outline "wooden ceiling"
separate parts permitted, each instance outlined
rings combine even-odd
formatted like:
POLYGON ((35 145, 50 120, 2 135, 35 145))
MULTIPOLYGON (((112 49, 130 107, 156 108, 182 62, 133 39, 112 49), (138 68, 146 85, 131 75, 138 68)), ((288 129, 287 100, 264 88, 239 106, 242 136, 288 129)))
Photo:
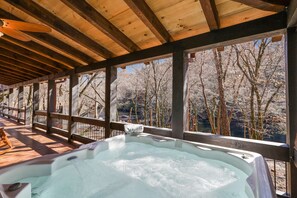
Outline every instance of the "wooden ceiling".
POLYGON ((90 64, 126 54, 160 45, 207 32, 216 30, 271 15, 285 10, 290 0, 85 0, 0 0, 0 18, 44 24, 52 28, 51 33, 39 33, 25 32, 33 41, 24 42, 5 35, 0 38, 0 84, 10 85, 47 75, 73 69, 77 67, 86 67, 90 64))

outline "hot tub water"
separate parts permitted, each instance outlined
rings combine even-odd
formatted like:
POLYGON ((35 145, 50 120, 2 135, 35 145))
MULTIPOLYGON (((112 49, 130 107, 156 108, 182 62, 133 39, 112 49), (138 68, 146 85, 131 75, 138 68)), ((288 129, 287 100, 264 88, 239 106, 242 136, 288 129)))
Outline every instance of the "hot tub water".
POLYGON ((171 149, 157 147, 147 144, 135 142, 130 142, 123 144, 119 144, 97 154, 94 159, 79 160, 75 159, 71 160, 71 164, 55 171, 51 176, 33 177, 23 179, 18 182, 31 183, 32 187, 32 197, 49 198, 69 197, 76 198, 86 197, 90 198, 101 197, 200 197, 222 198, 243 197, 249 197, 245 193, 247 174, 240 170, 226 163, 216 160, 203 158, 187 152, 171 149))

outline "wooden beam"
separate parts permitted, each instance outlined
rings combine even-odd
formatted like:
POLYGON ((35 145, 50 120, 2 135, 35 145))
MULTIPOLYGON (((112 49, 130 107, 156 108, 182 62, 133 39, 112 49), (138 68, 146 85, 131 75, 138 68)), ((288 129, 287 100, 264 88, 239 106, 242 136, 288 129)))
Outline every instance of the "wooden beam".
POLYGON ((16 53, 10 51, 6 49, 4 49, 0 47, 0 55, 4 56, 8 58, 13 59, 26 64, 30 65, 35 68, 40 69, 46 72, 53 73, 60 72, 58 71, 63 71, 63 70, 56 68, 48 67, 48 66, 44 64, 31 59, 16 53))
POLYGON ((82 61, 86 64, 89 64, 97 61, 92 57, 67 44, 52 36, 42 33, 32 33, 26 32, 26 34, 27 34, 33 38, 40 41, 44 43, 60 50, 65 53, 82 61))
POLYGON ((288 7, 288 19, 287 21, 288 27, 296 27, 297 25, 297 2, 296 0, 292 0, 291 2, 290 0, 290 3, 288 7))
POLYGON ((9 82, 0 80, 0 84, 2 84, 6 86, 10 86, 18 82, 19 82, 21 81, 17 81, 9 82))
POLYGON ((117 68, 115 67, 107 67, 106 70, 106 74, 105 93, 105 138, 107 138, 111 136, 112 132, 110 125, 111 121, 116 121, 116 112, 117 90, 116 80, 117 78, 117 68))
POLYGON ((39 83, 33 83, 33 90, 32 94, 33 92, 32 103, 32 128, 36 128, 34 126, 35 121, 37 121, 36 112, 37 111, 39 110, 39 83))
POLYGON ((64 77, 69 75, 74 71, 76 70, 68 70, 54 74, 52 74, 40 77, 30 80, 15 84, 12 86, 9 87, 17 87, 22 85, 26 85, 30 84, 37 83, 50 80, 51 79, 56 79, 64 77))
POLYGON ((73 72, 70 76, 69 89, 69 110, 68 129, 68 141, 71 142, 72 140, 72 134, 76 134, 77 132, 77 123, 72 120, 72 115, 76 115, 78 114, 78 110, 79 96, 78 97, 79 91, 79 80, 78 75, 73 72))
POLYGON ((1 73, 10 75, 21 78, 24 80, 24 79, 28 80, 33 78, 34 77, 30 77, 24 74, 22 74, 24 75, 20 74, 14 70, 12 70, 8 67, 7 69, 7 67, 3 67, 0 62, 0 71, 1 73))
POLYGON ((130 8, 142 21, 152 32, 160 41, 161 43, 165 43, 171 41, 173 41, 173 39, 166 29, 151 9, 144 0, 125 0, 126 3, 130 8))
POLYGON ((13 83, 11 84, 18 82, 22 81, 21 80, 10 78, 8 80, 7 76, 0 74, 1 80, 0 78, 0 83, 3 84, 8 84, 13 83))
POLYGON ((34 73, 31 71, 27 69, 22 66, 18 65, 15 65, 11 63, 6 62, 1 60, 1 55, 0 57, 0 67, 8 69, 12 69, 10 70, 18 72, 22 75, 25 75, 26 77, 26 75, 31 78, 35 78, 39 76, 41 76, 41 74, 35 73, 34 73))
POLYGON ((278 4, 274 4, 277 2, 274 0, 271 1, 267 0, 231 0, 233 1, 247 5, 251 7, 266 11, 277 12, 285 11, 285 8, 286 4, 281 2, 286 2, 284 1, 279 1, 279 3, 278 4))
POLYGON ((11 79, 11 80, 15 79, 20 80, 26 80, 26 78, 17 76, 14 75, 9 73, 4 73, 6 74, 1 74, 1 77, 4 78, 11 79))
POLYGON ((297 151, 297 121, 296 123, 297 115, 297 104, 296 100, 297 96, 297 77, 296 79, 297 71, 297 35, 296 28, 291 28, 287 30, 286 43, 286 72, 287 100, 287 109, 286 107, 287 112, 286 116, 287 120, 287 142, 290 146, 290 154, 291 160, 288 167, 288 175, 287 173, 289 179, 288 186, 291 197, 297 197, 297 190, 296 186, 297 182, 297 159, 294 157, 297 151))
MULTIPOLYGON (((18 121, 19 123, 22 118, 23 120, 22 115, 23 113, 19 110, 24 108, 24 87, 22 86, 21 85, 18 89, 18 121)), ((24 123, 25 125, 25 122, 24 123)))
POLYGON ((187 55, 184 51, 178 51, 173 53, 173 62, 172 64, 173 78, 172 86, 173 84, 172 91, 172 123, 171 121, 172 129, 172 137, 174 138, 183 139, 183 131, 188 130, 187 127, 187 118, 188 120, 187 111, 187 100, 188 96, 187 79, 188 68, 187 55))
POLYGON ((22 68, 16 67, 12 64, 9 64, 1 61, 1 58, 0 61, 0 65, 1 69, 9 70, 14 73, 16 73, 20 76, 22 76, 20 77, 26 76, 30 79, 35 78, 41 75, 38 74, 36 74, 29 72, 28 71, 28 70, 22 68))
POLYGON ((94 8, 85 1, 69 0, 62 0, 62 2, 72 9, 82 17, 85 19, 105 34, 113 40, 118 44, 129 52, 132 52, 140 49, 139 47, 115 26, 110 22, 103 16, 94 8))
POLYGON ((261 0, 264 2, 273 4, 277 5, 288 6, 290 1, 291 0, 261 0))
MULTIPOLYGON (((183 49, 189 52, 203 50, 245 42, 268 37, 275 35, 283 34, 286 29, 286 20, 287 22, 286 14, 282 12, 277 14, 240 24, 210 32, 173 42, 167 43, 162 45, 120 56, 100 62, 89 64, 88 66, 84 67, 75 68, 75 73, 84 73, 106 68, 112 66, 122 66, 149 61, 159 58, 170 57, 175 49, 183 49)), ((21 83, 22 85, 29 84, 52 78, 56 76, 66 76, 66 72, 71 72, 66 70, 65 72, 54 74, 40 78, 21 83)), ((20 84, 16 84, 12 86, 20 86, 20 84)))
POLYGON ((0 50, 0 62, 3 62, 7 64, 13 65, 19 68, 22 68, 39 75, 45 75, 50 73, 45 71, 38 68, 37 69, 35 65, 35 67, 30 64, 30 65, 26 63, 25 62, 20 55, 16 54, 13 53, 13 56, 9 56, 7 55, 8 51, 6 51, 0 50))
POLYGON ((53 125, 53 120, 50 115, 51 113, 56 111, 56 85, 55 80, 48 80, 48 92, 47 97, 48 95, 47 104, 47 133, 50 133, 50 131, 53 125))
MULTIPOLYGON (((35 33, 37 32, 32 33, 28 32, 23 32, 31 37, 44 43, 60 50, 72 56, 77 58, 85 63, 92 63, 96 60, 73 47, 48 34, 40 33, 35 33)), ((12 14, 1 9, 0 10, 0 16, 1 18, 5 18, 13 20, 24 21, 19 18, 13 15, 12 14)))
POLYGON ((200 0, 200 3, 204 14, 209 27, 211 31, 219 29, 220 25, 218 14, 217 8, 216 7, 215 0, 200 0))
POLYGON ((18 46, 15 45, 2 39, 1 39, 0 43, 0 47, 7 50, 4 51, 10 50, 8 51, 13 52, 27 58, 27 60, 30 59, 36 61, 37 61, 41 64, 45 64, 43 65, 43 69, 49 68, 47 70, 50 72, 58 71, 62 71, 63 70, 58 67, 60 67, 58 63, 54 63, 53 61, 50 61, 46 58, 35 53, 18 46))
POLYGON ((54 29, 66 36, 79 43, 85 47, 86 48, 103 57, 104 58, 109 58, 115 55, 91 39, 62 20, 57 17, 53 14, 47 10, 31 0, 4 0, 8 3, 9 3, 24 12, 35 18, 54 29))
POLYGON ((148 60, 154 59, 162 57, 168 57, 172 54, 175 49, 180 49, 196 51, 214 48, 221 46, 226 46, 230 45, 249 41, 262 38, 270 37, 273 35, 277 35, 281 34, 285 32, 286 24, 286 14, 282 12, 277 14, 266 17, 252 21, 220 29, 216 31, 206 33, 176 41, 168 43, 162 45, 139 51, 134 52, 129 54, 116 57, 103 61, 91 64, 86 67, 76 68, 77 73, 81 73, 104 68, 110 66, 123 66, 142 62, 146 62, 148 60))
POLYGON ((13 38, 11 37, 5 36, 2 38, 9 42, 26 49, 31 51, 44 57, 45 57, 56 65, 55 67, 59 66, 61 68, 72 69, 77 66, 81 66, 81 64, 75 61, 56 52, 50 49, 32 41, 24 42, 21 41, 13 38))
MULTIPOLYGON (((8 107, 12 107, 12 100, 13 88, 9 88, 8 97, 8 104, 7 105, 8 107)), ((11 114, 12 116, 12 112, 9 108, 8 111, 8 117, 9 119, 11 114)))

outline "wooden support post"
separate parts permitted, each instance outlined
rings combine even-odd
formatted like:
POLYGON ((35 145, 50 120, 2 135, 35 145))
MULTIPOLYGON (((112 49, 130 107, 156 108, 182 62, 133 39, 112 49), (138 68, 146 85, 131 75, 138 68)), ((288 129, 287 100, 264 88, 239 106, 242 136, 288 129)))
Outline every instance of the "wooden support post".
POLYGON ((1 97, 0 110, 0 116, 2 116, 3 110, 3 103, 4 99, 3 90, 2 88, 0 92, 1 92, 1 97))
POLYGON ((73 122, 72 117, 72 115, 77 115, 78 113, 78 103, 79 95, 78 97, 79 91, 79 80, 78 75, 73 73, 73 74, 70 75, 69 94, 69 110, 68 129, 68 141, 71 142, 72 140, 72 134, 75 134, 77 129, 77 125, 76 122, 73 122))
POLYGON ((1 98, 2 98, 1 102, 0 106, 1 104, 0 111, 0 116, 3 116, 3 107, 4 103, 3 105, 4 101, 4 91, 2 88, 1 93, 1 98))
POLYGON ((297 147, 297 121, 296 123, 297 117, 297 77, 296 79, 297 73, 297 33, 296 28, 290 28, 287 30, 287 34, 285 47, 286 51, 286 55, 287 83, 286 82, 287 88, 287 136, 287 142, 290 146, 290 153, 291 159, 289 163, 288 173, 288 189, 292 198, 297 196, 297 190, 296 186, 297 182, 297 161, 296 157, 297 147))
POLYGON ((33 83, 33 96, 32 100, 33 98, 32 105, 33 103, 32 110, 32 128, 34 128, 35 119, 36 121, 38 120, 35 118, 36 114, 36 111, 39 110, 39 83, 33 83))
POLYGON ((9 120, 11 115, 12 115, 12 110, 11 112, 10 107, 12 107, 12 100, 13 88, 9 88, 8 97, 8 105, 7 103, 8 109, 8 116, 9 120))
POLYGON ((50 133, 52 126, 53 122, 51 116, 50 118, 50 113, 55 112, 56 110, 56 85, 55 80, 48 80, 48 92, 47 115, 47 133, 50 133))
MULTIPOLYGON (((8 105, 9 101, 9 90, 7 89, 3 91, 6 92, 6 97, 5 95, 4 99, 5 107, 7 107, 3 109, 3 112, 7 114, 9 113, 7 108, 9 104, 8 105)), ((6 116, 4 115, 3 115, 4 117, 6 116)))
MULTIPOLYGON (((18 90, 18 121, 19 123, 22 118, 22 114, 24 115, 21 110, 23 109, 24 105, 24 87, 22 86, 20 86, 18 90)), ((26 118, 24 118, 24 126, 26 123, 26 118)))
POLYGON ((172 137, 180 139, 183 139, 183 132, 188 129, 187 128, 187 99, 188 95, 187 90, 187 79, 188 63, 186 54, 182 51, 178 51, 173 53, 173 87, 172 92, 173 90, 172 103, 172 137))
POLYGON ((111 132, 110 123, 112 121, 116 121, 116 110, 117 88, 116 84, 117 74, 117 68, 115 67, 107 67, 106 70, 106 75, 105 94, 105 138, 107 138, 111 136, 111 132))

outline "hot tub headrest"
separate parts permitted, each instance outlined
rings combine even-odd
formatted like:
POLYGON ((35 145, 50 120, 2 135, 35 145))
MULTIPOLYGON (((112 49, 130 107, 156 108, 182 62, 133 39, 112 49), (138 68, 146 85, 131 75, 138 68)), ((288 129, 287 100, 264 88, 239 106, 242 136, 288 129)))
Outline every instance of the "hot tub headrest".
POLYGON ((137 135, 143 132, 144 128, 143 125, 137 124, 128 124, 124 125, 125 134, 126 133, 132 135, 137 135))

